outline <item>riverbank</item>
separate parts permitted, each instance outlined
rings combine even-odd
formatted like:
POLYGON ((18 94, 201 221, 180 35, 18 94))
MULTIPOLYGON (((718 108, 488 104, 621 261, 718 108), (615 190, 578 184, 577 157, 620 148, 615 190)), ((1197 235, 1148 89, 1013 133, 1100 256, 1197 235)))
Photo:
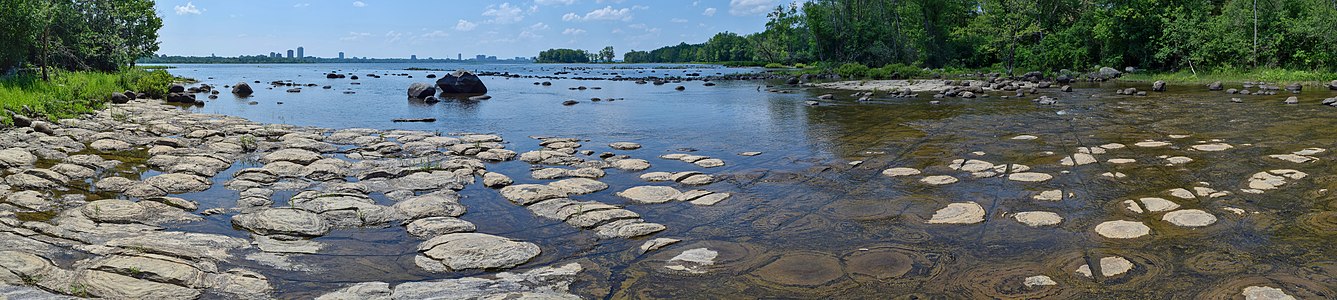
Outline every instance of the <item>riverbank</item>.
MULTIPOLYGON (((49 81, 43 81, 39 74, 29 74, 0 78, 0 110, 6 110, 21 114, 30 118, 41 118, 50 121, 67 118, 71 118, 100 109, 117 94, 133 91, 145 93, 149 97, 160 98, 166 94, 168 86, 178 80, 162 68, 154 67, 132 69, 116 73, 92 72, 61 72, 51 73, 49 81)), ((14 126, 13 117, 10 113, 0 113, 0 123, 14 126)))

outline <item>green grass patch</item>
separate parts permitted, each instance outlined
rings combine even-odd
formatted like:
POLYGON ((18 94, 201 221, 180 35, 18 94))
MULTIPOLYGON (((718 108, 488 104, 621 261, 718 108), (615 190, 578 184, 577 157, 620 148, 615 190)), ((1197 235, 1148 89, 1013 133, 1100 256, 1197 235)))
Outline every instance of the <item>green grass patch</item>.
POLYGON ((1289 83, 1293 82, 1308 83, 1327 83, 1333 80, 1337 80, 1337 73, 1322 71, 1275 69, 1254 69, 1250 70, 1242 69, 1227 68, 1194 74, 1189 71, 1158 73, 1148 73, 1124 74, 1119 80, 1124 81, 1147 82, 1160 80, 1176 84, 1207 84, 1218 81, 1229 83, 1253 82, 1260 81, 1274 83, 1289 83))
MULTIPOLYGON (((166 94, 167 88, 177 79, 164 70, 148 70, 134 68, 115 73, 91 72, 59 72, 51 75, 50 81, 43 81, 37 74, 26 74, 0 78, 0 108, 22 113, 24 107, 30 107, 35 115, 51 121, 66 118, 71 118, 103 108, 113 93, 120 93, 129 90, 147 93, 153 98, 161 98, 166 94)), ((0 113, 0 124, 13 125, 9 114, 0 113)))

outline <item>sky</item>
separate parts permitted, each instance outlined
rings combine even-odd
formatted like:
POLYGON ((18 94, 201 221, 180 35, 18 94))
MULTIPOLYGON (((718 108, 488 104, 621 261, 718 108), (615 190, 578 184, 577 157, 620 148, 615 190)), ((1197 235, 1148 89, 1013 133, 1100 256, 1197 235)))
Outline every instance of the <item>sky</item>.
POLYGON ((347 57, 405 58, 415 54, 420 58, 455 58, 458 53, 467 58, 479 54, 493 55, 502 58, 537 56, 539 51, 554 48, 584 49, 596 52, 606 46, 613 46, 619 56, 630 50, 649 50, 682 42, 702 43, 718 32, 752 33, 764 30, 766 13, 786 0, 662 0, 656 1, 610 0, 436 1, 399 0, 226 0, 161 0, 156 3, 157 13, 163 18, 164 26, 159 32, 161 45, 158 54, 192 56, 230 56, 281 53, 302 46, 307 56, 337 57, 338 52, 345 52, 347 57))

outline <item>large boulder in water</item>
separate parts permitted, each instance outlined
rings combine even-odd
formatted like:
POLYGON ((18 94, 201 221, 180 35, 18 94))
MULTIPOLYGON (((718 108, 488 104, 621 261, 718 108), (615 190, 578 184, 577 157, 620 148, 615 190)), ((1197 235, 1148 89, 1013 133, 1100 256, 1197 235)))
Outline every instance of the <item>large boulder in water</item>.
POLYGON ((1152 86, 1152 90, 1158 92, 1162 92, 1166 91, 1166 82, 1164 81, 1155 81, 1152 86))
POLYGON ((168 93, 182 93, 186 91, 186 89, 183 85, 179 84, 173 84, 169 86, 168 93))
POLYGON ((1328 87, 1331 90, 1337 90, 1337 80, 1335 80, 1329 83, 1328 87))
POLYGON ((116 93, 112 93, 110 99, 111 102, 117 104, 121 104, 129 102, 130 98, 125 95, 126 94, 116 93))
POLYGON ((436 92, 436 88, 429 84, 421 83, 412 83, 408 89, 408 95, 410 98, 423 99, 434 96, 436 92))
POLYGON ((240 82, 232 87, 231 93, 235 94, 235 95, 244 97, 253 94, 253 90, 246 82, 240 82))
POLYGON ((443 76, 436 81, 436 85, 442 94, 483 94, 487 93, 487 89, 479 77, 471 72, 460 70, 443 76))
POLYGON ((1223 85, 1221 81, 1217 81, 1208 85, 1208 89, 1211 91, 1219 91, 1223 90, 1223 85))

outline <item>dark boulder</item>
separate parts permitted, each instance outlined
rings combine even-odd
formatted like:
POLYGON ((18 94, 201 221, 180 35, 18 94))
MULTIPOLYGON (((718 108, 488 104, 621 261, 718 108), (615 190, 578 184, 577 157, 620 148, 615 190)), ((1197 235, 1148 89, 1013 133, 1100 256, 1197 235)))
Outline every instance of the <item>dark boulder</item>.
POLYGON ((136 99, 148 99, 149 97, 148 93, 142 92, 138 93, 135 96, 136 99))
POLYGON ((423 102, 431 104, 440 102, 440 100, 434 96, 429 96, 422 98, 423 100, 423 102))
POLYGON ((7 114, 10 115, 14 126, 19 127, 27 127, 32 124, 32 120, 28 117, 18 113, 12 111, 6 110, 7 114))
POLYGON ((358 76, 354 75, 352 76, 350 76, 349 79, 354 80, 358 80, 359 78, 358 76))
POLYGON ((411 98, 415 98, 424 99, 428 97, 434 96, 436 93, 436 88, 430 84, 422 83, 412 83, 408 89, 408 96, 411 98))
POLYGON ((186 91, 186 89, 183 85, 177 84, 173 84, 169 86, 168 92, 171 93, 182 93, 186 91))
POLYGON ((286 92, 291 93, 299 93, 301 92, 301 88, 292 88, 287 90, 286 91, 286 92))
POLYGON ((1152 86, 1152 91, 1160 92, 1164 92, 1166 89, 1166 82, 1162 81, 1155 81, 1152 86))
POLYGON ((567 106, 578 104, 580 102, 573 100, 567 100, 563 102, 562 101, 562 105, 567 106))
POLYGON ((1331 82, 1326 86, 1331 90, 1337 90, 1337 80, 1335 80, 1331 82))
POLYGON ((328 79, 337 79, 342 77, 342 75, 333 73, 330 73, 326 75, 327 80, 328 79))
POLYGON ((1106 67, 1102 67, 1096 74, 1098 80, 1105 81, 1120 77, 1122 73, 1112 68, 1106 67))
POLYGON ((1208 89, 1211 91, 1219 91, 1223 90, 1223 84, 1219 80, 1208 85, 1208 89))
POLYGON ((1064 92, 1072 92, 1072 90, 1071 86, 1067 85, 1062 85, 1064 86, 1061 86, 1060 90, 1064 92))
POLYGON ((790 77, 790 78, 786 80, 786 84, 792 85, 796 85, 800 83, 800 82, 799 78, 795 77, 790 77))
POLYGON ((429 78, 437 78, 437 75, 435 74, 429 74, 424 77, 431 79, 429 78))
POLYGON ((126 90, 121 94, 130 99, 136 99, 138 95, 138 94, 132 91, 128 90, 126 90))
POLYGON ((195 95, 181 92, 176 93, 171 93, 167 95, 167 102, 174 103, 194 103, 196 100, 195 95))
POLYGON ((436 81, 436 85, 442 94, 483 94, 487 93, 487 88, 478 76, 470 72, 461 70, 443 76, 436 81))
POLYGON ((243 82, 238 83, 232 87, 231 93, 235 95, 244 97, 249 96, 253 94, 253 89, 247 83, 243 82))
POLYGON ((126 94, 117 93, 113 93, 110 98, 110 102, 117 104, 121 104, 129 102, 130 98, 125 95, 126 94))

